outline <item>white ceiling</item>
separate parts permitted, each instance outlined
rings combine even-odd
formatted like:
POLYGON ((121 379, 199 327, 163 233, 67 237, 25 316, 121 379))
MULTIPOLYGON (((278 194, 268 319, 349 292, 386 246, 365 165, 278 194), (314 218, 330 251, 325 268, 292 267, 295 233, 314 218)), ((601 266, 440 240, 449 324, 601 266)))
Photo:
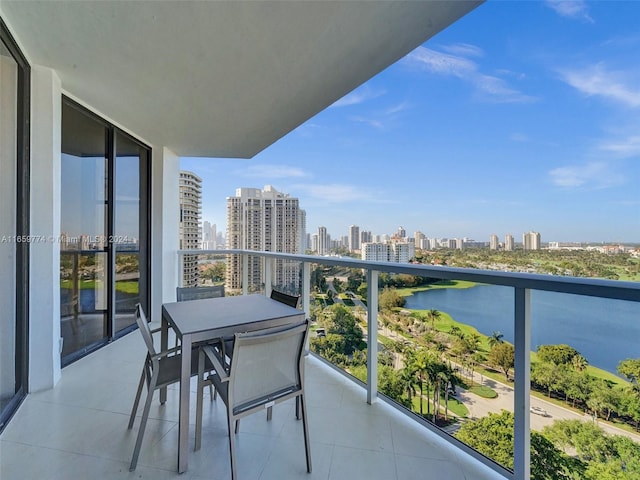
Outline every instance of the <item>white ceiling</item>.
POLYGON ((63 89, 152 144, 166 146, 181 156, 250 158, 391 64, 477 6, 481 1, 74 1, 1 1, 0 13, 32 63, 55 68, 62 81, 63 89))

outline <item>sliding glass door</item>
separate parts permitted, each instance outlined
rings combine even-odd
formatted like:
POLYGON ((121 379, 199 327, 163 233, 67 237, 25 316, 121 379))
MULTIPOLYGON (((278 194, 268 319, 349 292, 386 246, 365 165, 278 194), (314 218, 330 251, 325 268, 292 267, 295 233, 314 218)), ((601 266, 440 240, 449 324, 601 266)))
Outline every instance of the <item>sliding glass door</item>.
POLYGON ((29 205, 28 176, 29 160, 28 156, 29 136, 29 67, 0 18, 0 273, 0 431, 26 393, 28 366, 27 332, 28 306, 29 205))
POLYGON ((60 271, 61 299, 61 334, 63 339, 62 362, 64 366, 130 329, 135 324, 134 311, 136 302, 147 307, 147 263, 148 247, 147 234, 149 218, 147 201, 149 149, 107 122, 64 97, 62 109, 62 191, 60 271))

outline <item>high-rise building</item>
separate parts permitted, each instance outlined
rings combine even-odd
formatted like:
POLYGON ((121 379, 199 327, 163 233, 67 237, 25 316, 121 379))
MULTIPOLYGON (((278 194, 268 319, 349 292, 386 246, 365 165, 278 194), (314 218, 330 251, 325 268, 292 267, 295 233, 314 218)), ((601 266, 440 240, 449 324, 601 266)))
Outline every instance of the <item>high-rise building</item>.
POLYGON ((373 236, 371 232, 372 231, 366 231, 362 230, 361 232, 360 230, 360 246, 364 243, 373 241, 373 236))
POLYGON ((415 244, 412 242, 393 241, 384 243, 380 242, 363 243, 361 246, 361 259, 368 261, 376 261, 402 263, 408 263, 415 255, 415 244))
MULTIPOLYGON (((180 171, 179 186, 179 205, 180 211, 179 234, 179 247, 181 250, 192 249, 201 249, 202 245, 201 214, 202 179, 194 173, 187 171, 180 171)), ((188 287, 198 286, 199 271, 198 256, 194 255, 183 255, 183 286, 188 287)))
POLYGON ((523 246, 524 250, 538 250, 541 248, 540 241, 540 233, 531 231, 523 234, 523 246))
POLYGON ((207 250, 213 250, 217 248, 217 229, 216 224, 212 224, 208 221, 204 221, 202 229, 202 249, 207 250))
POLYGON ((509 234, 505 235, 505 243, 504 250, 507 251, 513 251, 514 249, 514 239, 513 235, 509 234))
POLYGON ((320 226, 318 229, 318 240, 317 253, 321 255, 325 255, 329 251, 330 245, 326 227, 320 226))
POLYGON ((351 252, 355 251, 360 250, 360 230, 359 226, 355 225, 351 225, 349 228, 349 235, 348 240, 349 244, 348 247, 351 252))
POLYGON ((304 253, 309 248, 309 244, 308 235, 306 229, 306 211, 303 209, 299 209, 298 214, 298 219, 299 235, 300 239, 299 242, 300 248, 300 252, 304 253))
MULTIPOLYGON (((272 186, 266 185, 263 190, 255 188, 237 188, 235 197, 227 197, 227 248, 292 253, 302 253, 300 242, 302 236, 299 223, 301 218, 298 199, 277 191, 272 186)), ((295 262, 276 258, 272 282, 276 286, 294 291, 299 289, 299 264, 295 262)), ((226 288, 233 290, 242 288, 242 260, 240 255, 229 255, 227 262, 226 288)), ((263 264, 260 258, 249 256, 248 285, 249 290, 259 290, 265 282, 263 264)))
POLYGON ((490 250, 498 250, 499 244, 499 239, 497 235, 496 234, 492 234, 490 237, 490 250))
POLYGON ((393 235, 399 239, 405 239, 406 237, 406 231, 403 226, 399 226, 397 231, 395 235, 393 235))

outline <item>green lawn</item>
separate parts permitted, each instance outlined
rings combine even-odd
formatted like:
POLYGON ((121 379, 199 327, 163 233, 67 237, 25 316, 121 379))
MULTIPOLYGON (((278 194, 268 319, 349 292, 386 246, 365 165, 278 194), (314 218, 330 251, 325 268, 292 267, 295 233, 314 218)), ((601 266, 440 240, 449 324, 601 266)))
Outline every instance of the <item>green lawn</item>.
POLYGON ((436 282, 432 284, 419 287, 409 288, 401 288, 397 289, 398 294, 402 296, 407 296, 412 295, 417 292, 445 288, 469 288, 473 287, 478 284, 474 282, 453 280, 441 280, 443 281, 436 282))
MULTIPOLYGON (((460 417, 466 417, 469 413, 467 408, 463 403, 452 397, 449 397, 448 404, 448 408, 449 412, 454 414, 460 417)), ((412 399, 412 408, 414 412, 419 413, 420 411, 420 405, 418 396, 414 396, 412 399)), ((427 398, 422 398, 423 415, 426 415, 427 409, 427 398)), ((441 415, 445 414, 444 413, 444 396, 441 397, 441 415)), ((433 405, 431 401, 429 401, 430 407, 430 412, 433 413, 433 405)))

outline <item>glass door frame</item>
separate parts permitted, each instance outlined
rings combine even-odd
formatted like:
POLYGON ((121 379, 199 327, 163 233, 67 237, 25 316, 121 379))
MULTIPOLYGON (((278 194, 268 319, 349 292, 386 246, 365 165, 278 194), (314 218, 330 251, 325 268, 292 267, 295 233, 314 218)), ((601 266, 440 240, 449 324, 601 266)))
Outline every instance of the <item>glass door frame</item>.
MULTIPOLYGON (((140 182, 139 186, 140 214, 139 222, 141 227, 139 243, 140 247, 139 260, 140 279, 138 284, 143 286, 139 302, 145 311, 149 311, 151 288, 151 267, 150 263, 151 253, 150 231, 151 227, 151 169, 152 149, 147 145, 67 96, 62 95, 63 109, 65 105, 98 122, 106 128, 106 157, 107 162, 106 191, 106 239, 115 238, 115 218, 116 200, 115 173, 117 154, 116 140, 118 136, 126 137, 129 141, 133 142, 146 152, 146 161, 140 161, 140 182)), ((135 321, 130 325, 118 331, 115 330, 116 300, 115 292, 116 282, 115 273, 117 249, 115 243, 107 241, 106 246, 107 266, 106 279, 108 283, 106 291, 106 329, 104 338, 98 340, 78 350, 61 357, 61 366, 64 367, 137 328, 135 321)))
MULTIPOLYGON (((17 65, 17 70, 16 155, 16 219, 15 232, 17 237, 28 238, 30 233, 30 99, 31 71, 30 66, 1 17, 0 20, 0 40, 10 53, 17 65)), ((15 325, 16 343, 15 366, 16 389, 14 397, 0 413, 0 430, 1 432, 28 392, 29 353, 29 242, 16 242, 16 296, 15 325)))

